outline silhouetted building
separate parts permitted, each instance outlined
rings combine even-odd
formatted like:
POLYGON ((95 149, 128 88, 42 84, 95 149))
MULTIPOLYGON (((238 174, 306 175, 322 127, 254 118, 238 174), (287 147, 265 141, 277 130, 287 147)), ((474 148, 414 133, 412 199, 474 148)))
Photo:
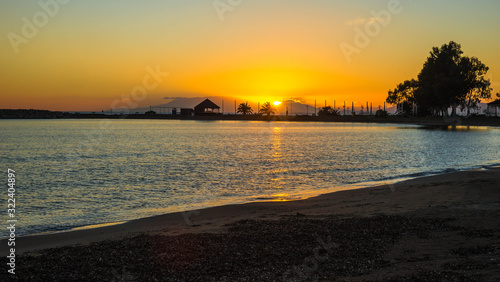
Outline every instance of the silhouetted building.
POLYGON ((210 114, 219 113, 220 107, 207 98, 206 100, 205 100, 196 106, 194 108, 195 114, 199 115, 206 114, 210 114))
POLYGON ((498 109, 500 108, 500 99, 499 99, 487 104, 487 108, 486 113, 488 116, 497 116, 500 112, 498 109))
POLYGON ((185 116, 193 116, 194 114, 194 109, 190 108, 181 108, 180 111, 180 115, 185 116))

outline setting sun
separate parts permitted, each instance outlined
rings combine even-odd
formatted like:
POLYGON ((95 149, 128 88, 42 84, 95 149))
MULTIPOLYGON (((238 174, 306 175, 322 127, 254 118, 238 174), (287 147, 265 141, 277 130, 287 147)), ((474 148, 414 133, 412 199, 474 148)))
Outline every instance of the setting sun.
POLYGON ((0 253, 3 264, 0 280, 67 280, 172 280, 177 281, 220 280, 327 280, 463 280, 500 281, 500 149, 500 0, 462 1, 363 0, 253 1, 222 0, 78 1, 60 0, 0 1, 0 63, 0 179, 3 183, 4 230, 0 235, 0 253))

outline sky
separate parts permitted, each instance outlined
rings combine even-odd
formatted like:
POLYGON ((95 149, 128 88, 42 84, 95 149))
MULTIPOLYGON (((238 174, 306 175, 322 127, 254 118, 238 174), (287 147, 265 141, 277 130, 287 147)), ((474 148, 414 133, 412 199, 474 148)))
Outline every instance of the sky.
POLYGON ((381 105, 385 99, 388 91, 406 79, 416 78, 433 46, 440 46, 453 40, 461 44, 464 55, 477 57, 490 68, 488 75, 493 84, 494 93, 500 92, 500 17, 500 0, 467 1, 463 0, 376 0, 172 0, 115 1, 81 0, 40 0, 36 1, 1 1, 0 50, 0 108, 70 111, 104 110, 121 107, 140 107, 163 104, 171 97, 225 96, 252 102, 278 101, 292 99, 313 105, 315 100, 332 102, 381 105))

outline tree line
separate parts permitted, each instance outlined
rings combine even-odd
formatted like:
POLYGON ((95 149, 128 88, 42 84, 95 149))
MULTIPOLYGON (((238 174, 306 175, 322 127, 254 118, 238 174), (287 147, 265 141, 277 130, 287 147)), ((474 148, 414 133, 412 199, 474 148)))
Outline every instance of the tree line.
MULTIPOLYGON (((258 113, 263 115, 267 115, 268 116, 277 113, 277 110, 271 102, 265 102, 260 108, 258 113)), ((336 109, 334 109, 330 106, 324 106, 326 107, 319 108, 318 115, 319 116, 336 116, 340 115, 340 111, 336 109)), ((247 101, 238 105, 237 112, 242 114, 245 115, 253 113, 253 110, 247 101)))
MULTIPOLYGON (((259 110, 259 114, 266 115, 271 115, 276 113, 277 111, 275 107, 269 102, 267 102, 263 104, 259 110)), ((239 104, 237 111, 237 113, 241 113, 245 115, 253 113, 253 109, 251 107, 248 103, 249 102, 247 102, 239 104)))

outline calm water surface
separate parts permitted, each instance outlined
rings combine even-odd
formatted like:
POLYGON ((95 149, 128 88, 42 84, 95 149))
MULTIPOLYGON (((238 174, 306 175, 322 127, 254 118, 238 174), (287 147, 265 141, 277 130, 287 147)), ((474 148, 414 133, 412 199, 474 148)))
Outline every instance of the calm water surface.
POLYGON ((430 130, 418 126, 369 124, 332 123, 242 122, 221 121, 213 122, 196 121, 102 120, 1 120, 0 124, 1 132, 1 164, 5 180, 7 168, 15 169, 16 173, 18 235, 71 229, 75 227, 122 221, 165 213, 224 204, 263 200, 288 200, 346 188, 450 171, 500 165, 500 128, 460 128, 456 131, 430 130))

